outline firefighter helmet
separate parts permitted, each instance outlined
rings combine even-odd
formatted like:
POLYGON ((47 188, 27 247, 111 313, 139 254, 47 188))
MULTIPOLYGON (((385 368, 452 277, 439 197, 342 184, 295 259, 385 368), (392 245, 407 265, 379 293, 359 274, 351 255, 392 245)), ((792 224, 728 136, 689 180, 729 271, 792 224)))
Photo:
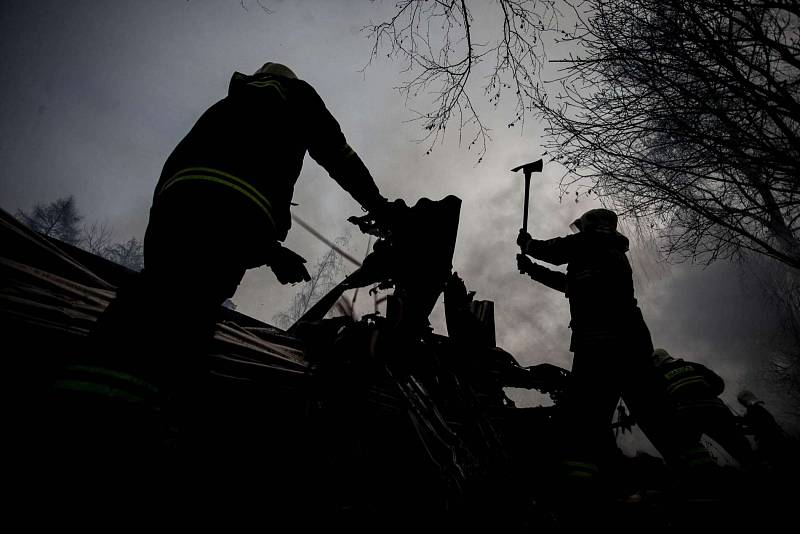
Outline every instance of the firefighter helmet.
POLYGON ((618 218, 615 212, 603 208, 591 209, 585 213, 578 219, 572 223, 571 227, 577 228, 580 231, 587 231, 595 230, 612 232, 616 230, 617 222, 618 218))
POLYGON ((260 69, 255 72, 255 74, 269 74, 286 77, 287 78, 297 79, 296 74, 289 68, 283 64, 271 62, 266 62, 260 69))

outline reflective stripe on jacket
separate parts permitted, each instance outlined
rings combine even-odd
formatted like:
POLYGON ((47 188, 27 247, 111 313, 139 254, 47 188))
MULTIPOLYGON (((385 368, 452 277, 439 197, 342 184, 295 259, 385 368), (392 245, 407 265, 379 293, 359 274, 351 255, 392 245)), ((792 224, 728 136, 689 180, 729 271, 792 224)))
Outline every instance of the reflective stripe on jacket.
POLYGON ((161 411, 161 392, 155 384, 127 372, 102 366, 92 365, 70 365, 63 368, 54 382, 53 386, 56 393, 61 394, 89 396, 137 406, 138 408, 156 412, 161 411))
MULTIPOLYGON (((242 201, 254 206, 263 216, 265 224, 274 228, 274 235, 280 242, 285 238, 291 225, 290 206, 296 181, 300 174, 306 152, 324 168, 333 179, 359 203, 368 210, 383 200, 366 166, 348 144, 338 123, 314 89, 305 81, 267 74, 249 76, 236 72, 232 77, 227 96, 210 107, 175 148, 165 163, 154 195, 154 207, 166 191, 184 196, 182 202, 191 203, 192 186, 200 183, 223 187, 240 195, 242 201)), ((239 212, 235 203, 222 209, 217 216, 238 219, 239 212)))
POLYGON ((271 202, 257 189, 246 181, 223 171, 204 167, 190 167, 179 171, 162 183, 156 192, 156 198, 178 183, 196 181, 204 181, 219 184, 232 189, 246 198, 256 206, 269 222, 272 232, 276 231, 277 227, 273 216, 271 202))
POLYGON ((686 400, 694 401, 715 399, 724 391, 724 381, 715 373, 703 365, 678 359, 664 364, 659 367, 667 395, 675 401, 686 400))

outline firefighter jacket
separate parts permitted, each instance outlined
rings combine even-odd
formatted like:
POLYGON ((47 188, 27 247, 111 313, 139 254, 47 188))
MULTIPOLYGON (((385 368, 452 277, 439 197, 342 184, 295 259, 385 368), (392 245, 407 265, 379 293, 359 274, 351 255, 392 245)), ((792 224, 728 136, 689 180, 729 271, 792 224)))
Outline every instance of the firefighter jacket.
POLYGON ((626 255, 628 248, 628 238, 614 231, 597 231, 593 230, 547 240, 531 240, 524 252, 531 257, 556 265, 568 264, 566 274, 535 265, 529 272, 532 278, 554 289, 564 292, 570 303, 572 337, 570 350, 574 351, 607 347, 618 347, 622 345, 649 353, 653 350, 650 335, 634 296, 632 271, 626 255))
POLYGON ((293 192, 306 152, 328 172, 333 179, 366 209, 370 210, 384 200, 364 163, 348 145, 338 123, 313 88, 304 81, 270 74, 246 75, 236 72, 231 79, 228 95, 207 110, 167 159, 156 188, 153 205, 155 210, 163 198, 173 195, 181 196, 181 202, 191 202, 192 195, 202 192, 220 196, 220 210, 227 212, 212 215, 235 217, 240 209, 256 213, 264 231, 280 241, 285 239, 291 225, 290 208, 293 192))
POLYGON ((657 371, 666 393, 671 402, 675 404, 693 404, 706 401, 716 401, 718 396, 724 391, 724 380, 714 372, 701 364, 680 359, 673 359, 659 365, 657 371))
POLYGON ((786 432, 778 423, 774 417, 764 406, 763 402, 759 401, 749 405, 742 421, 746 432, 752 435, 757 446, 758 454, 771 466, 785 468, 792 465, 797 466, 796 453, 798 449, 798 444, 795 439, 786 432))

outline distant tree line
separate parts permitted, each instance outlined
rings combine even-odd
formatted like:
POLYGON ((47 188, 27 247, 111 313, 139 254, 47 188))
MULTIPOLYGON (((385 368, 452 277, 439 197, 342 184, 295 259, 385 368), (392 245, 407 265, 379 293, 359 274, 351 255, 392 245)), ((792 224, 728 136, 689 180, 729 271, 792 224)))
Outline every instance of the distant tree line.
MULTIPOLYGON (((345 268, 342 256, 336 251, 330 248, 309 271, 311 278, 309 282, 302 284, 299 290, 294 296, 288 308, 273 317, 273 321, 282 328, 288 328, 296 322, 321 298, 337 285, 345 276, 345 268)), ((336 244, 341 247, 346 246, 349 240, 349 235, 334 240, 336 244)))
POLYGON ((78 211, 74 197, 70 195, 48 203, 38 202, 28 211, 18 210, 16 215, 18 219, 33 230, 41 234, 81 248, 133 270, 138 271, 143 268, 143 242, 135 237, 122 241, 114 241, 113 236, 113 229, 106 225, 97 223, 82 224, 84 218, 78 211))

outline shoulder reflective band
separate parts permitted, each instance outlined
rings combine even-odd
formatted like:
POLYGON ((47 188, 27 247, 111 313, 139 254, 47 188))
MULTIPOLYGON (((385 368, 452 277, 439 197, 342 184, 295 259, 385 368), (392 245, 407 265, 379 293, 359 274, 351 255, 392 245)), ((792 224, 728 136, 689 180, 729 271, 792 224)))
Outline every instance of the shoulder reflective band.
POLYGON ((667 393, 671 395, 680 389, 691 385, 695 385, 706 386, 708 385, 704 379, 700 376, 690 376, 676 381, 667 386, 667 393))
POLYGON ((339 147, 338 151, 340 155, 344 158, 347 158, 352 157, 356 155, 355 151, 346 143, 345 143, 339 147))
POLYGON ((664 375, 667 380, 671 379, 678 375, 688 373, 694 373, 695 375, 693 367, 689 366, 683 366, 667 371, 664 375))
POLYGON ((286 97, 283 91, 283 88, 278 81, 274 80, 256 80, 258 81, 253 81, 247 84, 259 88, 274 88, 280 98, 285 101, 286 97))
POLYGON ((159 195, 177 183, 187 181, 204 181, 216 183, 227 186, 246 196, 252 201, 264 212, 274 230, 276 225, 272 215, 272 210, 271 205, 266 197, 249 183, 242 179, 227 173, 215 169, 202 167, 192 167, 183 169, 164 182, 157 194, 159 195))
POLYGON ((599 469, 596 463, 566 460, 562 462, 562 468, 564 471, 565 476, 579 478, 593 478, 599 474, 599 469))

